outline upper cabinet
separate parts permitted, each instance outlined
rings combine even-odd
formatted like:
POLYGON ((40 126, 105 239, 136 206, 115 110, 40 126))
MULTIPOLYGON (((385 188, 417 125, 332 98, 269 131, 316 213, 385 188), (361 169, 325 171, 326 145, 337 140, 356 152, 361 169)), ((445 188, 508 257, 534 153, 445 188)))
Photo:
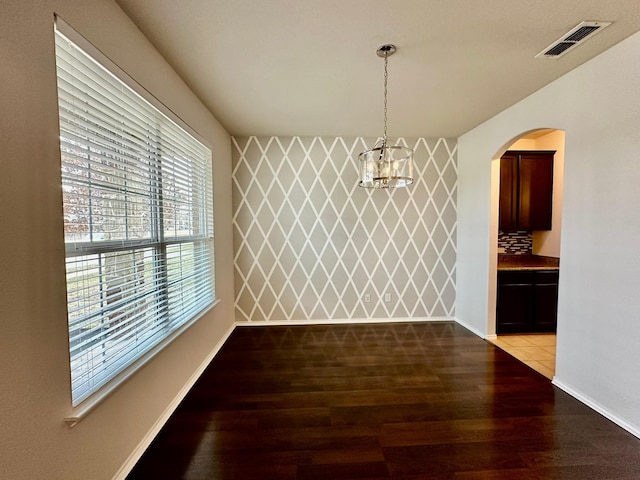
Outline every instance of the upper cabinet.
POLYGON ((500 172, 499 227, 502 230, 550 230, 552 225, 553 162, 555 151, 508 151, 501 157, 500 172))

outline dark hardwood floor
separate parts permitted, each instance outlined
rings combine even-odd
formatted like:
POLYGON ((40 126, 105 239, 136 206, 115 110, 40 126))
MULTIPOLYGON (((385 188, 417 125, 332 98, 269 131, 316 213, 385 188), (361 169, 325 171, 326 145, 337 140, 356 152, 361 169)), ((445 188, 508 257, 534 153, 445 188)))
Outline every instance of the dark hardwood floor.
POLYGON ((308 479, 328 480, 351 479, 478 479, 523 480, 546 479, 607 480, 640 479, 640 440, 552 385, 548 379, 453 322, 271 327, 238 327, 138 463, 127 479, 217 479, 221 480, 308 479))

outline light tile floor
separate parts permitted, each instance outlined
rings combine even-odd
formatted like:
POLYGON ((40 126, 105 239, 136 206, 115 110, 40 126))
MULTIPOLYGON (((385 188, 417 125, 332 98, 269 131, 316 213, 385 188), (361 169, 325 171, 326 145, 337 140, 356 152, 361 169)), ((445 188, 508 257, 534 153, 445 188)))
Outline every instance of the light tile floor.
POLYGON ((556 334, 532 334, 530 335, 501 335, 490 341, 491 342, 538 372, 550 379, 554 379, 555 369, 556 334))

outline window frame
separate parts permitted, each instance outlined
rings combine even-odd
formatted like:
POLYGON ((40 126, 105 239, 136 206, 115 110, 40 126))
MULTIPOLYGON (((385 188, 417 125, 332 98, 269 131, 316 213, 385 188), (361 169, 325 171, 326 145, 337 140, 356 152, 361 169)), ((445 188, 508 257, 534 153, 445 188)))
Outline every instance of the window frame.
MULTIPOLYGON (((54 36, 59 32, 99 65, 148 103, 161 114, 180 128, 209 151, 208 170, 210 176, 206 182, 207 194, 210 198, 204 223, 208 233, 189 236, 181 235, 169 236, 165 234, 161 221, 151 224, 153 229, 157 230, 150 239, 135 239, 103 241, 98 245, 94 242, 65 242, 67 261, 71 258, 109 253, 130 252, 152 248, 156 251, 161 251, 164 259, 164 270, 168 269, 167 248, 176 245, 185 245, 192 244, 196 249, 196 242, 200 242, 200 248, 208 249, 210 258, 209 284, 211 289, 211 301, 203 307, 199 304, 195 312, 189 311, 190 318, 180 321, 176 327, 169 312, 171 306, 166 303, 167 315, 165 320, 167 333, 153 339, 150 347, 144 349, 142 354, 133 356, 127 355, 126 367, 120 369, 107 380, 99 382, 99 386, 88 393, 72 399, 71 414, 64 418, 70 426, 74 425, 151 359, 214 307, 219 301, 216 296, 214 215, 213 194, 212 148, 206 141, 168 108, 158 100, 93 45, 59 17, 55 16, 54 36)), ((154 277, 154 294, 163 295, 167 294, 157 290, 158 279, 154 277)), ((70 359, 70 385, 72 389, 71 344, 71 340, 69 345, 70 359)), ((165 270, 164 282, 160 286, 160 290, 169 288, 165 270)), ((67 318, 69 334, 71 334, 70 317, 68 313, 67 318)), ((162 215, 160 207, 153 215, 162 215)), ((65 279, 65 287, 69 287, 68 279, 65 279)), ((64 155, 61 143, 60 156, 64 155)), ((154 266, 158 260, 153 258, 154 266)), ((162 160, 158 158, 158 167, 162 160)), ((56 66, 58 62, 56 54, 56 66)))

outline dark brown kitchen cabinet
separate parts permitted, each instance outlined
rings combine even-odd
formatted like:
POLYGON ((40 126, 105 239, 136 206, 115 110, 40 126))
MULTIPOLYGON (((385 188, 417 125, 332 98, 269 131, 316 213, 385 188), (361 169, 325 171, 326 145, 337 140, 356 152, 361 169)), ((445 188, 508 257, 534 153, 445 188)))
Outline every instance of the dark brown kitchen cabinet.
POLYGON ((558 271, 538 271, 535 273, 534 294, 533 325, 535 331, 540 332, 556 332, 557 324, 558 284, 558 279, 559 275, 558 271))
POLYGON ((552 222, 553 170, 553 160, 555 151, 508 151, 501 158, 500 169, 499 226, 500 230, 550 230, 552 222))
POLYGON ((533 325, 532 306, 534 301, 533 292, 533 271, 498 271, 498 277, 497 300, 496 323, 496 334, 511 333, 520 333, 533 331, 533 325))
POLYGON ((558 274, 558 270, 519 270, 515 271, 498 271, 497 305, 496 316, 496 334, 515 333, 530 333, 555 332, 557 324, 558 274))

